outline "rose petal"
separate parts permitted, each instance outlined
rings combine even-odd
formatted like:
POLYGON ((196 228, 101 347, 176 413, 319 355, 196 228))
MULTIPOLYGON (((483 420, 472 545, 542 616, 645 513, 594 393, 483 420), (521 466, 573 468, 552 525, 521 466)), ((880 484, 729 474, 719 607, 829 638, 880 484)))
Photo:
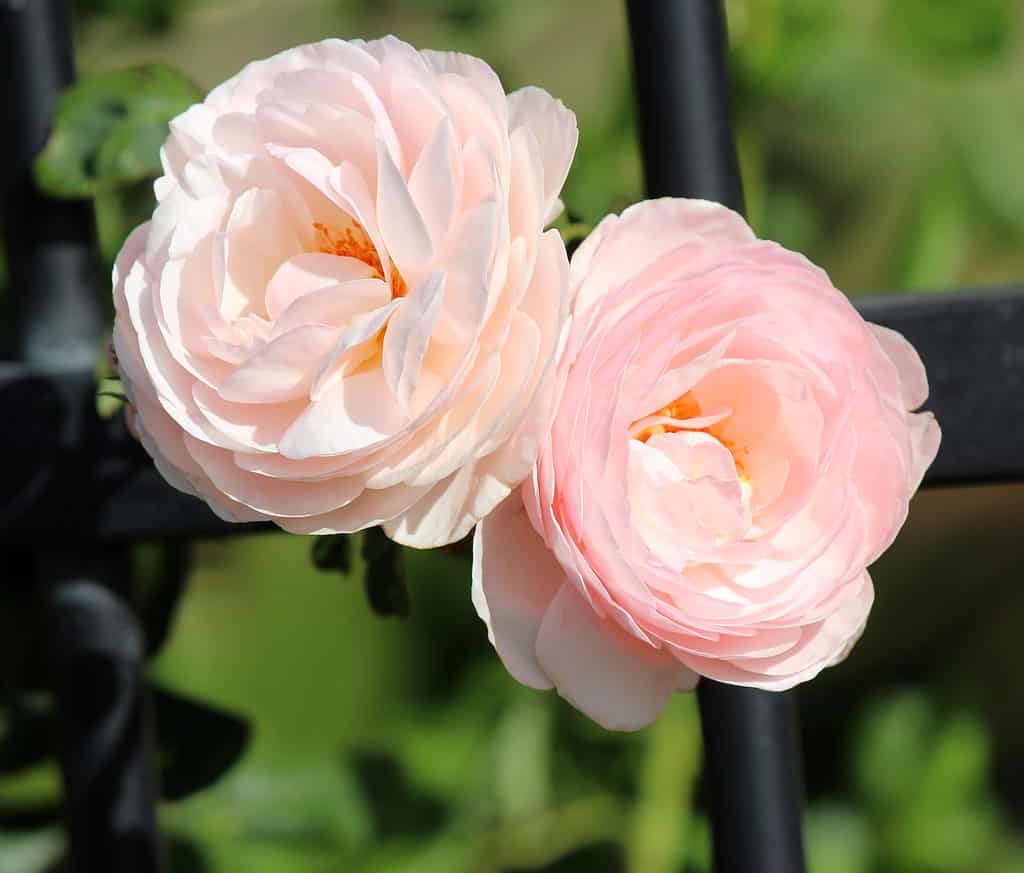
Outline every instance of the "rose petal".
POLYGON ((676 690, 695 681, 690 670, 669 654, 654 649, 630 636, 612 623, 600 619, 570 584, 565 584, 558 591, 543 618, 537 639, 536 650, 538 662, 561 696, 609 730, 622 731, 638 730, 653 721, 676 690))
POLYGON ((578 142, 578 132, 575 115, 558 100, 539 88, 528 86, 508 95, 510 131, 522 126, 530 130, 538 143, 543 172, 543 224, 553 221, 561 210, 557 198, 567 176, 578 142))
POLYGON ((413 395, 435 324, 440 313, 444 298, 445 274, 438 270, 415 288, 402 300, 389 321, 383 343, 383 367, 386 380, 401 409, 408 413, 413 395))
POLYGON ((535 649, 538 633, 545 613, 558 590, 566 581, 565 573, 529 522, 518 490, 512 493, 485 519, 478 524, 474 538, 472 599, 478 614, 488 627, 489 638, 509 672, 520 682, 538 689, 552 688, 552 683, 538 662, 535 649))
POLYGON ((885 353, 898 370, 904 406, 907 410, 917 410, 927 399, 929 390, 926 372, 915 348, 898 332, 886 327, 871 323, 866 323, 885 353))

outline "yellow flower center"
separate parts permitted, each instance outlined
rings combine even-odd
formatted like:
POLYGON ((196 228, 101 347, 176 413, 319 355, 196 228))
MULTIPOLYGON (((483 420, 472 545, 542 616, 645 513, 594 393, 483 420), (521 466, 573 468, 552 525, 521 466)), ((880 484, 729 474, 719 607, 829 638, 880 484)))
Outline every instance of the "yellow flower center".
MULTIPOLYGON (((322 253, 354 258, 364 263, 374 271, 376 277, 383 280, 385 276, 378 252, 363 228, 358 222, 353 221, 341 234, 336 236, 327 226, 319 222, 313 222, 317 235, 318 250, 322 253)), ((398 271, 392 265, 390 282, 392 299, 405 296, 408 290, 405 281, 398 271)))

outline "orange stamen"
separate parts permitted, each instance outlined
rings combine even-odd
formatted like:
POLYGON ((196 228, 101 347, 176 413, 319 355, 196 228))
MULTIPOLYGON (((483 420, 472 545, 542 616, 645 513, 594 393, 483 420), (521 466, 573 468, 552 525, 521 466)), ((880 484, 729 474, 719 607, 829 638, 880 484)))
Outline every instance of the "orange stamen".
MULTIPOLYGON (((314 222, 313 226, 317 233, 318 250, 323 253, 354 258, 361 261, 371 268, 379 279, 385 278, 381 261, 377 250, 361 225, 354 221, 337 238, 326 225, 320 222, 314 222)), ((408 290, 404 279, 392 265, 390 282, 393 299, 405 296, 408 290)))
MULTIPOLYGON (((670 423, 653 424, 643 428, 633 436, 636 439, 644 443, 653 436, 668 433, 673 433, 683 430, 692 430, 704 432, 718 440, 732 454, 739 478, 749 482, 741 457, 749 454, 749 448, 738 446, 731 440, 723 435, 722 430, 723 421, 703 428, 683 428, 670 423)), ((702 411, 698 402, 688 392, 646 417, 664 417, 682 420, 699 417, 702 411)))

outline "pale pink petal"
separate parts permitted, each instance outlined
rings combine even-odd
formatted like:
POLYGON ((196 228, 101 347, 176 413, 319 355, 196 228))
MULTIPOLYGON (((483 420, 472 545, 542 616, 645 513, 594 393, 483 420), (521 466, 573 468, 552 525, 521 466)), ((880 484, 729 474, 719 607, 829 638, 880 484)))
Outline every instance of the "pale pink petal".
POLYGON ((402 168, 404 173, 410 174, 421 161, 425 149, 440 127, 447 126, 447 110, 439 95, 434 90, 432 81, 421 76, 399 73, 390 77, 388 89, 387 101, 398 139, 402 143, 403 155, 406 165, 402 168))
POLYGON ((518 490, 508 496, 494 511, 478 524, 474 535, 472 599, 478 614, 488 627, 489 638, 509 672, 519 681, 531 687, 545 690, 553 685, 537 660, 536 647, 537 636, 545 613, 560 587, 566 583, 566 574, 530 523, 518 490))
POLYGON ((392 399, 382 371, 375 369, 340 379, 302 412, 280 439, 279 451, 286 457, 298 459, 360 451, 382 442, 399 431, 408 420, 392 399))
MULTIPOLYGON (((321 361, 310 388, 311 398, 316 401, 333 386, 337 379, 344 376, 344 372, 337 369, 336 365, 344 358, 349 357, 354 350, 378 336, 402 301, 397 299, 378 309, 364 314, 357 318, 339 334, 333 346, 321 361)), ((361 361, 367 355, 360 355, 361 361)))
POLYGON ((264 312, 267 284, 281 263, 302 251, 300 239, 288 221, 285 204, 277 192, 251 189, 238 198, 231 213, 223 240, 223 281, 219 290, 218 307, 225 318, 233 319, 248 311, 264 312))
POLYGON ((418 281, 423 270, 432 260, 433 249, 429 232, 406 183, 397 167, 386 150, 378 145, 378 176, 376 209, 378 225, 382 239, 391 259, 407 283, 418 281))
POLYGON ((347 326, 361 316, 367 316, 388 306, 391 301, 391 290, 385 282, 376 278, 350 280, 339 284, 324 286, 308 293, 291 303, 274 324, 273 335, 276 336, 300 326, 314 324, 342 327, 347 326))
POLYGON ((539 88, 528 86, 508 95, 510 131, 521 126, 529 129, 538 142, 543 170, 543 189, 544 195, 543 220, 545 224, 557 217, 556 201, 567 176, 578 142, 578 132, 575 115, 558 100, 539 88))
POLYGON ((509 197, 509 221, 511 234, 529 239, 535 234, 536 228, 545 224, 544 217, 547 210, 544 197, 540 149, 536 139, 528 128, 521 127, 514 130, 510 138, 512 182, 509 197))
POLYGON ((297 255, 283 262, 269 281, 266 292, 266 307, 269 318, 277 319, 297 300, 320 289, 354 280, 374 277, 374 269, 364 262, 353 257, 342 257, 332 254, 314 252, 297 255))
POLYGON ((403 167, 402 148, 386 108, 370 82, 356 73, 351 80, 353 86, 360 93, 373 120, 375 132, 378 138, 378 161, 382 147, 385 150, 391 162, 397 167, 403 167))
POLYGON ((436 129, 420 155, 409 178, 408 189, 415 205, 427 228, 433 250, 440 250, 451 226, 456 194, 454 170, 451 159, 450 125, 448 121, 443 120, 437 124, 436 129))
POLYGON ((218 393, 226 400, 247 403, 271 403, 298 398, 307 393, 319 368, 321 361, 336 341, 339 329, 318 325, 307 325, 290 331, 276 338, 229 374, 218 387, 218 393))
POLYGON ((506 95, 500 81, 494 71, 485 61, 467 54, 456 52, 445 52, 426 50, 420 53, 436 72, 458 75, 468 80, 487 102, 489 108, 496 118, 499 124, 507 125, 506 95))
POLYGON ((284 530, 298 534, 312 534, 351 533, 371 527, 383 525, 418 502, 429 491, 429 487, 414 487, 403 485, 397 485, 378 490, 368 488, 344 507, 309 518, 283 518, 279 523, 284 530))
POLYGON ((408 412, 435 324, 443 304, 445 279, 444 273, 439 271, 432 274, 402 300, 390 319, 384 336, 382 357, 384 374, 390 389, 402 409, 408 412))
POLYGON ((536 642, 537 662, 562 697, 610 731, 636 731, 655 719, 674 691, 692 682, 691 671, 669 654, 652 648, 627 634, 614 623, 600 619, 570 584, 560 588, 543 618, 536 642))
POLYGON ((873 589, 870 578, 865 570, 861 579, 850 586, 850 596, 823 621, 803 628, 800 640, 788 651, 769 658, 732 661, 725 659, 696 657, 685 653, 679 656, 688 666, 703 676, 732 684, 755 687, 773 691, 784 691, 813 678, 822 670, 844 659, 863 632, 873 601, 873 589))
POLYGON ((439 326, 447 328, 438 335, 446 341, 465 341, 479 331, 487 313, 491 288, 487 277, 494 250, 497 227, 497 209, 493 202, 484 202, 463 215, 449 239, 448 245, 440 260, 446 273, 446 285, 444 313, 439 326))
POLYGON ((664 198, 642 202, 626 209, 616 220, 614 233, 603 231, 595 250, 584 252, 579 264, 571 270, 570 279, 574 284, 581 280, 580 269, 586 262, 587 272, 585 286, 580 289, 576 307, 582 309, 602 298, 608 289, 637 273, 671 251, 696 240, 700 242, 703 256, 709 257, 720 251, 756 241, 754 235, 742 217, 720 205, 706 201, 664 198))
POLYGON ((911 493, 915 492, 919 486, 927 470, 937 455, 941 439, 941 432, 938 424, 933 414, 929 412, 913 414, 909 416, 909 424, 912 448, 912 459, 910 473, 910 487, 911 493))
MULTIPOLYGON (((477 520, 468 510, 468 505, 473 498, 475 488, 482 487, 475 480, 474 463, 469 461, 454 474, 432 486, 422 501, 384 525, 387 535, 401 544, 419 548, 431 548, 441 543, 457 541, 467 534, 477 520)), ((494 504, 510 492, 507 487, 494 504)))
POLYGON ((276 518, 303 518, 331 511, 347 504, 364 490, 359 477, 350 476, 330 478, 317 483, 272 479, 240 469, 233 461, 231 453, 186 437, 188 451, 220 492, 241 504, 262 514, 276 518))
POLYGON ((927 399, 929 390, 925 369, 916 350, 900 333, 884 326, 871 323, 866 323, 885 353, 898 370, 904 406, 908 410, 918 409, 927 399))

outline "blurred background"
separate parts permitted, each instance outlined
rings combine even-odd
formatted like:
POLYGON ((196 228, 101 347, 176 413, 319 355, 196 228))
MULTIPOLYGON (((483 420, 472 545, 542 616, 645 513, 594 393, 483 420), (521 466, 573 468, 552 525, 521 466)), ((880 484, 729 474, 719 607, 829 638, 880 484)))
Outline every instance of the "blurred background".
MULTIPOLYGON (((212 714, 206 723, 163 701, 161 729, 178 744, 164 751, 166 800, 160 809, 175 873, 574 873, 684 873, 709 870, 709 846, 700 776, 700 734, 693 697, 678 696, 653 726, 632 736, 604 733, 554 696, 519 687, 503 670, 469 601, 469 558, 452 551, 404 554, 412 606, 409 619, 380 619, 366 605, 358 556, 347 574, 315 570, 307 538, 266 535, 192 544, 187 554, 155 544, 138 548, 141 578, 157 587, 169 564, 190 561, 189 582, 151 671, 167 699, 201 701, 212 714)), ((729 0, 728 6, 739 141, 751 222, 759 233, 809 254, 851 295, 1001 284, 1024 279, 1024 4, 1010 0, 729 0)), ((812 873, 1024 873, 1024 586, 1020 567, 1024 488, 1004 486, 928 492, 916 498, 911 519, 894 548, 873 568, 878 596, 868 631, 850 658, 799 692, 806 761, 808 849, 812 873)), ((160 61, 179 68, 204 91, 236 72, 246 61, 325 36, 372 37, 392 32, 420 47, 465 50, 489 60, 509 90, 530 82, 548 89, 578 113, 582 140, 563 198, 577 221, 589 224, 641 197, 625 16, 619 0, 78 0, 76 43, 82 76, 160 61)), ((60 870, 59 773, 51 758, 15 767, 5 757, 0 747, 0 873, 37 873, 60 870)), ((151 208, 149 182, 97 197, 102 248, 108 264, 131 226, 151 208)), ((15 703, 22 715, 47 702, 31 696, 15 703)), ((0 726, 15 724, 10 701, 0 708, 0 726)))

